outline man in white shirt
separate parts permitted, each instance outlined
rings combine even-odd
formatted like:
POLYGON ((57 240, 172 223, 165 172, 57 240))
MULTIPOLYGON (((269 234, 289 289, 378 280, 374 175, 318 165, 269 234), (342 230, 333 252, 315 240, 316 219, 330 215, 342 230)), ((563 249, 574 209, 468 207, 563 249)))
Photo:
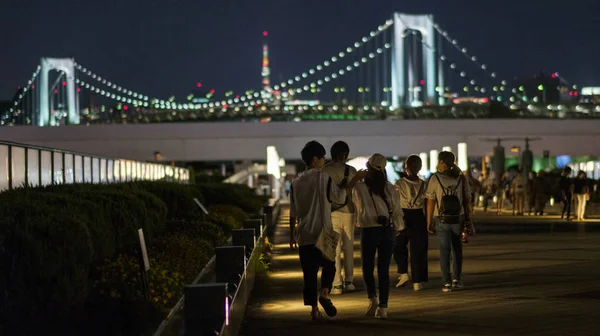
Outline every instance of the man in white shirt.
MULTIPOLYGON (((337 314, 337 310, 329 298, 335 274, 335 265, 333 260, 328 260, 316 246, 319 236, 324 229, 331 228, 331 202, 342 203, 346 200, 346 190, 340 188, 334 184, 331 177, 325 172, 320 171, 324 165, 326 152, 323 146, 315 141, 311 141, 306 144, 301 153, 302 158, 308 169, 301 173, 292 184, 291 189, 290 212, 290 247, 295 249, 299 244, 299 254, 304 280, 304 305, 312 307, 311 316, 313 320, 321 318, 317 303, 320 303, 328 316, 332 317, 337 314), (322 267, 321 280, 321 292, 317 295, 317 277, 320 266, 322 267)), ((350 190, 357 181, 366 174, 358 172, 346 187, 350 190)))
MULTIPOLYGON (((342 294, 342 290, 349 291, 356 290, 353 281, 354 255, 354 232, 356 220, 355 213, 355 207, 352 201, 351 193, 348 193, 345 201, 341 203, 332 202, 332 208, 331 219, 334 230, 340 234, 340 238, 336 250, 336 256, 335 261, 336 273, 331 294, 342 294), (342 278, 342 263, 341 258, 342 250, 344 257, 344 278, 342 278)), ((332 162, 326 165, 322 170, 330 175, 336 185, 341 188, 345 188, 348 183, 356 174, 356 169, 346 164, 350 150, 348 144, 342 141, 337 141, 331 148, 331 152, 332 162)))

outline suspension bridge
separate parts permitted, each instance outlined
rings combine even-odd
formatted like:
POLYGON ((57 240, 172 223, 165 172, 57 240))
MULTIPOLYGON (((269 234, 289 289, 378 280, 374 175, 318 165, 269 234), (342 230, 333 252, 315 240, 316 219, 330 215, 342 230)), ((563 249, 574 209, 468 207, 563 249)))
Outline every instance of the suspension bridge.
POLYGON ((43 58, 25 85, 20 88, 14 99, 4 111, 0 110, 0 125, 16 125, 53 126, 98 123, 152 123, 163 122, 249 120, 272 121, 404 119, 436 118, 536 117, 553 118, 590 117, 600 112, 600 106, 573 104, 547 103, 546 91, 559 89, 568 83, 555 75, 557 86, 526 92, 523 87, 510 87, 509 81, 498 76, 489 65, 470 53, 468 49, 435 21, 432 15, 414 15, 395 13, 392 18, 319 64, 275 85, 271 85, 267 63, 263 62, 263 87, 257 90, 249 90, 235 96, 230 92, 220 99, 215 99, 213 90, 206 96, 211 99, 204 102, 194 102, 191 96, 183 101, 154 97, 118 84, 73 59, 43 58))

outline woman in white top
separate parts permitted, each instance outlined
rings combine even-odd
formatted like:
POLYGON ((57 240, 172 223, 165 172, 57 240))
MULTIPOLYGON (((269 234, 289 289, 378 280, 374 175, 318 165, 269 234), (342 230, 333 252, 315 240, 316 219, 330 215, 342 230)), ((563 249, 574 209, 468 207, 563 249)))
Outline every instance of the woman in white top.
POLYGON ((422 167, 422 161, 418 155, 410 155, 405 162, 405 172, 401 178, 395 184, 399 194, 400 202, 404 216, 404 221, 406 229, 396 237, 396 242, 394 250, 394 258, 396 262, 400 276, 396 287, 404 286, 409 280, 408 271, 408 265, 409 251, 408 246, 410 241, 410 256, 411 272, 414 291, 421 291, 423 283, 428 282, 428 266, 427 262, 428 250, 428 238, 427 225, 424 210, 425 193, 426 189, 425 182, 419 178, 418 173, 422 167))
POLYGON ((390 284, 389 275, 389 268, 393 251, 396 233, 404 229, 403 215, 398 194, 392 184, 388 182, 385 173, 385 169, 387 162, 384 156, 380 154, 373 154, 367 164, 367 174, 364 182, 357 183, 353 191, 353 199, 356 205, 358 225, 361 229, 361 253, 363 276, 370 303, 366 315, 386 319, 390 284), (374 277, 375 255, 378 254, 377 263, 380 299, 377 298, 377 288, 374 277))

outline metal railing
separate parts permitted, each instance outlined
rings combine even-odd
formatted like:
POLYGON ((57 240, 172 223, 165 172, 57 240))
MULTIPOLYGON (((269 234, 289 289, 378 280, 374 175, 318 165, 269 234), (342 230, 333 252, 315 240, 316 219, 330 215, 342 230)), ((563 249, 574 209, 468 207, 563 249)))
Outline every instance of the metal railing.
POLYGON ((4 141, 0 141, 0 192, 22 186, 42 186, 55 184, 84 183, 110 183, 143 180, 167 180, 175 182, 185 183, 189 182, 189 170, 185 168, 175 167, 167 165, 130 160, 110 158, 50 148, 41 147, 4 141))

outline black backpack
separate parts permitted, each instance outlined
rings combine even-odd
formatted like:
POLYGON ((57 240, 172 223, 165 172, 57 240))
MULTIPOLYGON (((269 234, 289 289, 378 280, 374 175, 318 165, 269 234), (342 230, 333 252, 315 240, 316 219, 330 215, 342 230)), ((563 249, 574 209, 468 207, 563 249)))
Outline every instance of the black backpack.
POLYGON ((456 190, 450 195, 450 190, 446 190, 442 183, 437 174, 435 174, 436 178, 438 181, 442 190, 441 204, 438 204, 438 210, 440 223, 445 224, 460 224, 460 214, 462 209, 462 205, 457 193, 459 189, 461 182, 463 178, 462 176, 459 177, 458 182, 456 186, 456 190))
MULTIPOLYGON (((344 177, 338 186, 340 188, 346 188, 346 187, 348 183, 348 179, 350 167, 349 165, 345 164, 344 177)), ((335 203, 331 202, 331 212, 337 211, 338 210, 344 207, 348 204, 350 200, 350 196, 348 195, 347 195, 344 203, 342 204, 335 203)))

